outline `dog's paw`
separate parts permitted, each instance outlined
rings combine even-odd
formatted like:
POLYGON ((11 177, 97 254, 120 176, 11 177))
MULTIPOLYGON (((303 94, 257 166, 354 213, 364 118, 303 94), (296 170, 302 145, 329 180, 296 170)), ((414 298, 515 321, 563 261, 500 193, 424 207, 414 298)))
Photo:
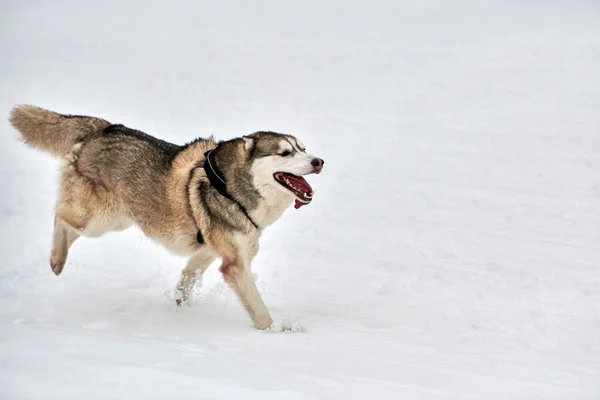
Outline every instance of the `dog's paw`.
POLYGON ((56 276, 59 276, 62 272, 66 261, 64 258, 58 257, 53 254, 50 259, 50 265, 53 272, 56 276))
POLYGON ((180 307, 185 305, 189 306, 190 304, 189 296, 185 295, 185 293, 177 289, 176 288, 174 295, 175 301, 177 306, 180 307))
POLYGON ((266 332, 273 333, 278 333, 282 332, 286 333, 297 332, 305 332, 305 331, 301 324, 297 321, 290 324, 281 320, 275 320, 269 327, 265 329, 266 332))

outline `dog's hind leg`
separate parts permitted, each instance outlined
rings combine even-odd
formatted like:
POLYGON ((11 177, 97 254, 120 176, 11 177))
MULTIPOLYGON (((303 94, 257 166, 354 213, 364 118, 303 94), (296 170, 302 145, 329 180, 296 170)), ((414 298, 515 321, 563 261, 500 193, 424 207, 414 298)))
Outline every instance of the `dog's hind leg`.
POLYGON ((50 261, 51 268, 55 275, 60 275, 64 267, 67 257, 69 248, 80 235, 67 223, 59 217, 55 217, 53 239, 53 244, 50 261))
POLYGON ((181 305, 182 303, 187 302, 198 281, 209 266, 217 258, 217 254, 210 249, 206 248, 190 258, 186 266, 183 270, 178 284, 176 290, 176 299, 177 305, 181 305))
POLYGON ((59 193, 56 205, 52 251, 50 259, 51 268, 56 275, 61 275, 67 259, 69 248, 79 236, 97 237, 110 230, 121 230, 126 228, 132 223, 125 216, 119 216, 118 211, 111 200, 99 185, 81 174, 77 167, 77 154, 80 149, 81 145, 75 145, 71 154, 65 156, 61 175, 59 193))

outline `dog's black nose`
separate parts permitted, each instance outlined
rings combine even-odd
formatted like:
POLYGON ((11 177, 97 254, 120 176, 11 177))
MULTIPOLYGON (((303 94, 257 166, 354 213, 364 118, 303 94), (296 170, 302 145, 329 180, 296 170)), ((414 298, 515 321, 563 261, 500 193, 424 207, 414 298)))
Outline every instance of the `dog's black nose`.
POLYGON ((315 169, 318 173, 322 169, 325 161, 319 158, 314 158, 311 160, 311 164, 315 169))

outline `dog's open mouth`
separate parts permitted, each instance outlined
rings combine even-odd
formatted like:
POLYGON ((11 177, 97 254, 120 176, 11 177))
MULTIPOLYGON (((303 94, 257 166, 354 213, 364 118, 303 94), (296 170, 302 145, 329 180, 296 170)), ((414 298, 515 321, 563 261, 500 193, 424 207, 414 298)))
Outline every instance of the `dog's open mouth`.
POLYGON ((276 172, 273 176, 276 181, 291 192, 296 196, 295 208, 297 209, 304 205, 309 204, 312 200, 314 193, 311 187, 303 177, 285 172, 276 172))

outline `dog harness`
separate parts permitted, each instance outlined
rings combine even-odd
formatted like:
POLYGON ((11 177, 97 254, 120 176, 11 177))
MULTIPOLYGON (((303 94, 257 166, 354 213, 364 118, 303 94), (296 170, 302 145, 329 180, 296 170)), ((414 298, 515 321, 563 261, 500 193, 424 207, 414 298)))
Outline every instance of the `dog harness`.
POLYGON ((238 205, 240 210, 248 219, 256 229, 259 229, 259 225, 253 220, 244 206, 231 196, 227 190, 227 183, 222 173, 216 163, 214 149, 212 149, 204 154, 206 158, 203 167, 211 184, 220 194, 238 205))

